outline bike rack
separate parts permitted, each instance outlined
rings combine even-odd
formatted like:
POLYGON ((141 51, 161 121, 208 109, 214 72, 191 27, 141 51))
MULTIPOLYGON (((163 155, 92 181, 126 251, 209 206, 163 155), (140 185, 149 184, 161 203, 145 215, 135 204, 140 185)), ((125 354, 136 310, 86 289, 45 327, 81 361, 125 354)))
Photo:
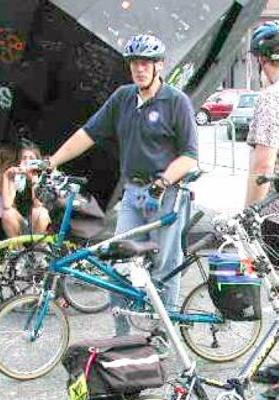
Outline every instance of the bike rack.
POLYGON ((216 122, 211 123, 214 127, 214 162, 213 167, 216 168, 217 164, 217 135, 218 127, 223 126, 230 126, 231 128, 231 145, 232 165, 232 174, 235 175, 236 166, 235 165, 235 145, 236 139, 235 126, 233 122, 230 118, 226 118, 228 119, 223 119, 216 122))

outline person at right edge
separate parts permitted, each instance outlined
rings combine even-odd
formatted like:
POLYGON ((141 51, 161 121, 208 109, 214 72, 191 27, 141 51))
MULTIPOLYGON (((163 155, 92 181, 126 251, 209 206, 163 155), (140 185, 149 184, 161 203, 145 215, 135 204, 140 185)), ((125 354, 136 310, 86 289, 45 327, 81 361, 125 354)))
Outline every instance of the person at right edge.
MULTIPOLYGON (((253 119, 248 133, 247 142, 251 147, 249 165, 249 176, 247 186, 246 206, 247 206, 264 199, 270 190, 270 184, 257 185, 256 179, 259 174, 272 174, 274 171, 279 172, 278 158, 279 144, 279 21, 266 22, 256 28, 252 34, 251 43, 251 52, 256 58, 258 63, 260 76, 263 88, 256 105, 253 119)), ((263 398, 279 398, 279 364, 269 366, 259 371, 255 378, 256 381, 278 384, 262 394, 263 398)), ((279 215, 266 219, 262 227, 262 234, 269 245, 279 254, 279 215)), ((279 213, 279 201, 277 200, 264 210, 264 214, 279 213)), ((273 264, 279 264, 278 258, 269 256, 273 264)))
MULTIPOLYGON (((197 138, 194 111, 190 100, 185 93, 165 83, 161 77, 165 56, 165 45, 155 36, 142 34, 131 37, 125 46, 123 55, 130 69, 133 83, 122 86, 115 91, 98 111, 49 158, 50 168, 56 167, 79 156, 95 144, 101 143, 104 138, 117 138, 119 144, 121 172, 125 185, 115 233, 118 234, 152 221, 173 210, 177 189, 174 184, 183 179, 188 172, 197 168, 197 138)), ((172 226, 154 231, 147 237, 140 237, 141 240, 151 239, 158 243, 160 251, 156 258, 151 272, 154 280, 158 281, 182 262, 181 233, 186 222, 187 200, 184 194, 176 222, 172 226)), ((177 304, 180 286, 180 274, 170 280, 163 294, 163 300, 169 311, 177 304)), ((116 336, 129 334, 130 326, 125 315, 119 315, 115 317, 116 336)), ((121 305, 120 297, 112 296, 112 306, 121 305)))

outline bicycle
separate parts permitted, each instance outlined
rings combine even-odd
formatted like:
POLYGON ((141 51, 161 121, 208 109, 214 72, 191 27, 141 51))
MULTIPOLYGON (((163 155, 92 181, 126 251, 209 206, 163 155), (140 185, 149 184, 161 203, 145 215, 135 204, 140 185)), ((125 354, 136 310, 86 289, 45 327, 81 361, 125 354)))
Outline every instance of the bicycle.
MULTIPOLYGON (((67 176, 58 172, 52 173, 52 180, 56 181, 56 185, 61 187, 68 185, 71 190, 71 195, 67 198, 63 218, 57 234, 36 234, 24 235, 4 240, 0 242, 0 258, 1 262, 0 277, 0 302, 4 302, 15 296, 29 292, 38 293, 40 289, 40 285, 49 260, 54 254, 58 257, 69 253, 78 248, 79 244, 67 239, 70 232, 70 226, 72 214, 76 207, 80 205, 80 201, 77 197, 80 190, 80 186, 86 184, 86 179, 72 176, 67 176)), ((66 301, 72 306, 79 311, 93 313, 102 311, 109 306, 108 293, 98 288, 86 285, 88 294, 86 303, 76 299, 76 295, 70 298, 66 296, 66 301)), ((86 264, 81 265, 77 264, 75 268, 86 268, 86 264)), ((50 183, 46 180, 43 184, 46 188, 50 183)), ((63 295, 63 285, 61 285, 61 290, 63 295)))
MULTIPOLYGON (((230 378, 226 381, 220 381, 197 374, 195 362, 191 361, 177 334, 166 310, 144 264, 139 262, 135 267, 134 276, 142 279, 134 281, 135 286, 144 287, 155 309, 160 316, 167 334, 179 356, 183 364, 183 372, 171 381, 167 382, 171 387, 170 397, 154 396, 138 396, 143 400, 163 400, 167 399, 176 400, 189 400, 193 399, 210 400, 204 386, 214 387, 223 391, 217 395, 216 400, 251 400, 256 398, 257 392, 253 390, 252 383, 253 378, 278 341, 279 337, 279 277, 261 245, 261 218, 258 213, 269 204, 279 198, 279 174, 274 179, 276 179, 278 192, 270 195, 263 201, 247 208, 241 213, 229 219, 220 219, 215 222, 216 231, 221 232, 224 239, 222 249, 229 245, 234 245, 240 256, 253 260, 254 267, 259 277, 263 279, 269 295, 269 299, 277 316, 260 343, 247 360, 238 375, 230 378)), ((209 234, 196 245, 196 249, 200 248, 211 239, 209 234)))
MULTIPOLYGON (((55 259, 49 264, 49 268, 45 275, 40 295, 25 295, 12 300, 3 306, 0 312, 0 369, 6 375, 21 380, 34 379, 47 373, 58 363, 67 348, 69 337, 69 329, 67 319, 64 312, 54 301, 57 282, 62 274, 119 294, 130 300, 131 312, 139 316, 147 308, 149 317, 156 318, 161 317, 153 303, 149 300, 145 290, 133 286, 131 281, 117 272, 105 259, 111 259, 116 260, 134 257, 141 259, 142 256, 158 251, 157 245, 153 243, 135 242, 127 240, 137 235, 149 232, 153 229, 157 229, 168 226, 175 222, 179 203, 182 194, 183 186, 177 193, 174 211, 151 223, 133 229, 90 247, 77 250, 73 253, 62 258, 55 259), (93 275, 70 267, 70 265, 85 259, 94 266, 93 275), (108 277, 113 278, 116 284, 97 276, 94 272, 96 267, 108 277), (18 356, 11 359, 9 349, 11 345, 18 356), (13 339, 13 332, 17 335, 13 339), (153 307, 156 311, 154 315, 153 307), (30 371, 25 370, 30 367, 30 371)), ((197 324, 224 325, 225 321, 220 313, 206 312, 201 311, 195 313, 187 312, 168 312, 172 322, 181 324, 185 327, 197 324)), ((251 324, 255 328, 251 337, 246 333, 245 343, 240 350, 241 354, 249 349, 258 337, 260 326, 260 321, 256 321, 251 324)), ((215 331, 211 332, 214 342, 218 336, 215 331)), ((236 357, 235 348, 230 357, 236 357)), ((232 332, 225 331, 226 335, 232 336, 232 332)), ((151 265, 144 260, 145 267, 151 265)), ((190 338, 195 341, 195 334, 190 338)), ((198 348, 198 344, 192 347, 198 348)), ((200 352, 204 352, 201 347, 200 352)), ((220 334, 224 333, 221 329, 220 334)))
MULTIPOLYGON (((176 317, 183 338, 187 345, 198 355, 205 359, 217 362, 224 362, 232 360, 246 353, 256 340, 261 330, 261 321, 248 322, 244 322, 225 320, 217 310, 217 314, 219 318, 219 322, 207 318, 208 315, 216 315, 216 309, 208 293, 207 280, 207 274, 199 256, 195 251, 195 245, 187 249, 186 242, 188 233, 192 227, 205 214, 199 211, 192 217, 186 225, 182 234, 182 248, 184 252, 184 260, 182 264, 169 274, 164 277, 161 281, 156 283, 156 287, 162 291, 164 290, 164 283, 181 271, 185 276, 191 265, 197 266, 203 282, 192 290, 186 297, 180 309, 179 314, 187 315, 182 322, 182 317, 176 317), (238 343, 228 350, 227 341, 227 337, 230 335, 238 343)), ((158 317, 149 306, 142 310, 138 310, 136 305, 128 303, 126 309, 113 308, 114 314, 126 314, 128 317, 132 326, 142 331, 149 332, 153 330, 154 326, 158 325, 158 317)), ((63 291, 66 298, 71 305, 76 297, 88 299, 87 293, 83 293, 83 282, 78 278, 73 278, 70 274, 63 277, 63 291)), ((121 285, 121 277, 118 273, 116 279, 121 285)), ((196 176, 192 176, 193 180, 197 179, 200 173, 196 176)), ((190 192, 188 187, 181 188, 190 192)), ((103 268, 99 265, 95 264, 96 268, 103 268)), ((108 271, 104 273, 112 277, 108 271)), ((120 261, 115 258, 112 262, 120 261)))

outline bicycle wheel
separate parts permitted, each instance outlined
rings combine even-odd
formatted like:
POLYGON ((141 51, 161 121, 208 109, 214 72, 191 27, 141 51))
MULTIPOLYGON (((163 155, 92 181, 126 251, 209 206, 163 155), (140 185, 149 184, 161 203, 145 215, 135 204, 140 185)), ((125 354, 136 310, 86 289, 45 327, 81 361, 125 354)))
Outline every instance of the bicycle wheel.
MULTIPOLYGON (((94 285, 82 282, 78 279, 74 278, 70 276, 65 276, 62 283, 63 287, 64 296, 71 306, 77 310, 86 313, 96 313, 100 312, 104 310, 109 306, 110 302, 109 292, 106 290, 98 287, 94 285)), ((80 271, 89 274, 99 277, 106 280, 106 276, 100 272, 100 271, 87 261, 82 261, 84 262, 77 263, 74 267, 80 271)))
POLYGON ((0 311, 0 371, 10 377, 20 380, 28 380, 40 377, 44 375, 52 369, 60 360, 67 348, 69 339, 69 328, 67 319, 62 310, 55 302, 49 302, 49 307, 48 311, 45 315, 40 330, 39 328, 38 337, 32 340, 31 337, 32 333, 38 320, 38 306, 39 296, 29 295, 25 295, 10 301, 4 305, 0 311))
POLYGON ((32 246, 31 248, 27 247, 22 250, 14 251, 7 250, 3 256, 2 261, 0 275, 0 301, 6 301, 16 296, 26 293, 38 294, 39 286, 45 271, 51 258, 51 252, 46 250, 38 250, 32 246))
MULTIPOLYGON (((227 320, 222 324, 198 323, 180 324, 180 331, 187 345, 198 355, 205 359, 217 362, 223 362, 232 360, 244 354, 250 349, 257 339, 261 330, 261 321, 235 321, 227 320)), ((196 314, 200 312, 205 313, 218 313, 209 295, 207 284, 203 283, 193 289, 185 299, 181 308, 181 313, 187 313, 191 312, 196 314)))

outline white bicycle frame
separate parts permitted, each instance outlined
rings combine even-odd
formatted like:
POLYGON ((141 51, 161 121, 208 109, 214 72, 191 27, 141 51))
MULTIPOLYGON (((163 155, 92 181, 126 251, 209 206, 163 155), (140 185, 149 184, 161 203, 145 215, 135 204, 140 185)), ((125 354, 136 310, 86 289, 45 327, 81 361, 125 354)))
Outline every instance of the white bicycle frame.
MULTIPOLYGON (((196 363, 191 360, 176 331, 172 323, 161 299, 152 281, 149 273, 144 264, 142 259, 139 259, 130 266, 131 277, 133 285, 137 287, 143 287, 146 291, 151 302, 155 310, 159 316, 168 336, 181 360, 184 368, 188 376, 193 377, 192 384, 186 399, 190 400, 191 394, 191 388, 193 388, 195 383, 195 371, 196 363)), ((239 256, 245 258, 250 257, 254 259, 261 257, 267 262, 270 273, 264 279, 265 285, 268 291, 274 309, 277 313, 278 317, 268 333, 266 337, 271 336, 275 336, 279 326, 279 300, 272 296, 272 289, 279 286, 279 278, 258 240, 251 241, 246 232, 237 219, 232 218, 224 222, 231 228, 235 229, 235 235, 234 239, 231 235, 224 235, 225 241, 220 247, 218 251, 223 251, 224 247, 232 243, 236 248, 239 256)), ((259 346, 259 351, 252 355, 248 362, 244 367, 238 377, 239 381, 243 382, 248 379, 253 375, 253 370, 255 359, 260 360, 265 354, 265 350, 268 346, 268 343, 263 341, 262 345, 259 346)), ((242 396, 237 393, 235 388, 231 390, 226 390, 217 396, 215 400, 243 400, 242 396)))

